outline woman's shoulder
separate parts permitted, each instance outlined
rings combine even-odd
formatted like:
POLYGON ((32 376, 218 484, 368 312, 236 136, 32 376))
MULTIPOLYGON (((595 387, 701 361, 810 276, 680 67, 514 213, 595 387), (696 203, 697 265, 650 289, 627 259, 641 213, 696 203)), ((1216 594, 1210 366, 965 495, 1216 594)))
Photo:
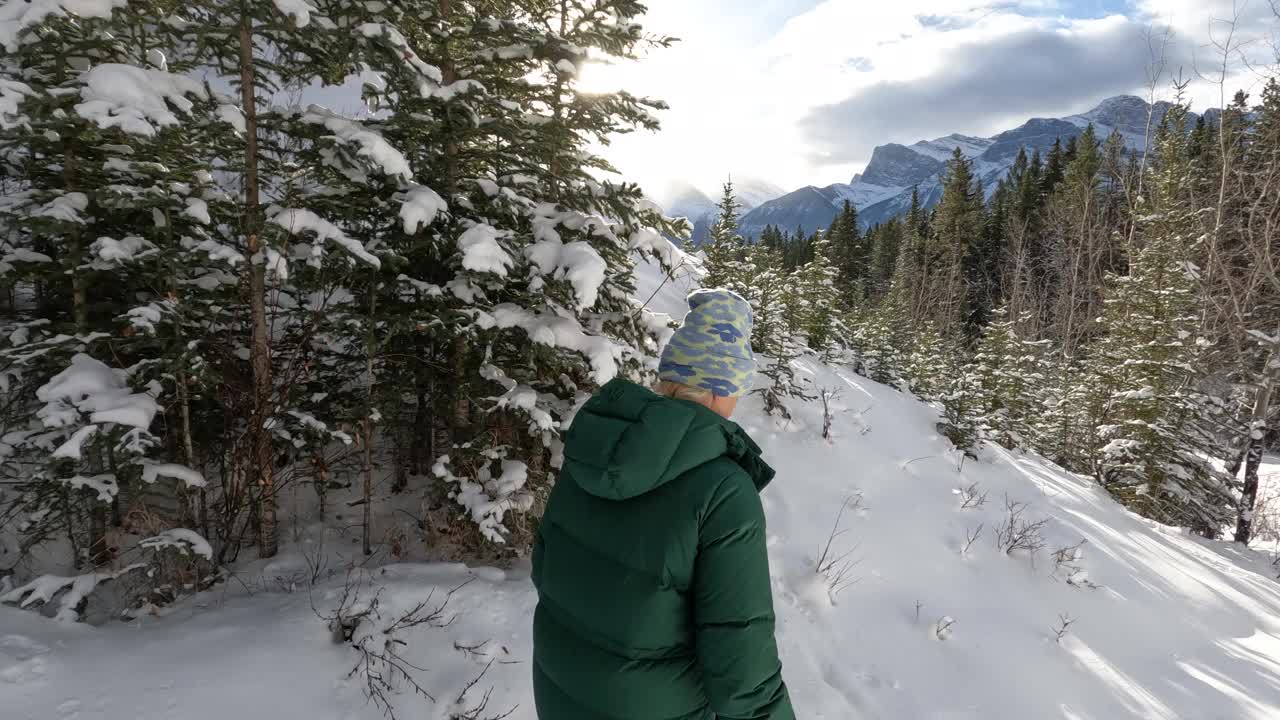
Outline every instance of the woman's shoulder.
POLYGON ((721 522, 728 521, 745 525, 763 523, 763 511, 756 487, 749 473, 734 460, 726 456, 717 458, 688 471, 681 479, 695 496, 701 526, 710 518, 719 518, 721 522))

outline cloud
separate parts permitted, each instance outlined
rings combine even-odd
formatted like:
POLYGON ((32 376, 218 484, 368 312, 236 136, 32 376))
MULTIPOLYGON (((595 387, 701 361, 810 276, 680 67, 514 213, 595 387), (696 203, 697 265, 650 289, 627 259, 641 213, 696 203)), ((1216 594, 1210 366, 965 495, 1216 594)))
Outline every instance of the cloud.
POLYGON ((1034 26, 995 36, 971 38, 945 51, 935 72, 911 79, 878 81, 860 88, 840 102, 815 108, 800 122, 814 164, 837 164, 865 161, 874 146, 892 141, 907 142, 954 133, 986 135, 1036 115, 1056 115, 1085 110, 1089 104, 1113 95, 1132 92, 1142 87, 1149 55, 1144 26, 1118 15, 1103 19, 1034 26))
MULTIPOLYGON (((1087 110, 1098 101, 1123 92, 1145 95, 1145 71, 1150 59, 1145 30, 1152 24, 1169 24, 1176 32, 1167 70, 1193 80, 1188 93, 1196 110, 1219 103, 1219 92, 1196 74, 1211 68, 1210 29, 1221 38, 1223 26, 1212 19, 1230 16, 1233 6, 1245 8, 1236 42, 1245 41, 1255 67, 1276 62, 1271 43, 1280 32, 1267 0, 985 0, 757 0, 648 0, 647 31, 673 35, 684 40, 671 49, 653 52, 641 62, 594 67, 583 74, 586 88, 603 91, 619 88, 668 100, 672 109, 661 114, 663 131, 621 136, 604 151, 628 178, 656 186, 674 179, 686 180, 713 195, 725 175, 760 177, 789 188, 849 179, 869 158, 874 146, 888 142, 913 142, 956 132, 985 136, 1017 126, 1031 117, 1054 117, 1087 110)), ((1258 75, 1238 61, 1226 85, 1258 93, 1258 75)), ((1159 80, 1159 99, 1172 99, 1169 74, 1159 80)))

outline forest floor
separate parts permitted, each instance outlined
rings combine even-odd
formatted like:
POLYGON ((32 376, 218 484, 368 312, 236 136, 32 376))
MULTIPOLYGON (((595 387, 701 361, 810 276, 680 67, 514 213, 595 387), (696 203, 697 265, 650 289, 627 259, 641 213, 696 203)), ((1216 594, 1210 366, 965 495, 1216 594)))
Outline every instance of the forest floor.
MULTIPOLYGON (((1280 717, 1280 587, 1265 546, 1250 550, 1148 522, 1124 510, 1095 484, 1036 457, 986 446, 975 460, 962 460, 936 431, 937 409, 842 369, 804 360, 797 367, 819 387, 838 390, 832 440, 822 440, 820 404, 797 406, 790 422, 768 418, 754 399, 743 404, 739 419, 780 473, 765 493, 780 650, 797 715, 804 718, 918 720, 1273 720, 1280 717), (835 592, 814 566, 841 516, 832 551, 848 559, 847 585, 835 592), (1035 553, 996 546, 1012 507, 1022 510, 1014 525, 1040 523, 1031 542, 1043 546, 1035 553)), ((530 675, 532 613, 536 600, 525 563, 506 570, 405 562, 345 572, 357 550, 338 528, 302 524, 298 539, 274 560, 241 563, 235 579, 156 615, 98 626, 60 624, 12 607, 0 607, 0 706, 4 720, 374 720, 384 713, 367 699, 355 649, 336 641, 325 618, 359 591, 363 603, 376 596, 384 625, 425 601, 427 610, 449 600, 438 621, 407 629, 400 652, 429 700, 402 681, 390 699, 400 719, 444 720, 489 698, 485 717, 513 710, 511 720, 534 720, 530 675)), ((655 290, 654 306, 677 315, 684 288, 645 277, 640 298, 655 290)), ((1270 481, 1280 488, 1280 463, 1269 463, 1270 481)))

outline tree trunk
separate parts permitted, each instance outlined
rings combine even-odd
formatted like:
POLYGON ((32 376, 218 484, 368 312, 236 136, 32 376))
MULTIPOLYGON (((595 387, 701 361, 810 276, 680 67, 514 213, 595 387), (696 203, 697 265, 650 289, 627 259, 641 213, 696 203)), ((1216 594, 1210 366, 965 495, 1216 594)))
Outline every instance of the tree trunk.
POLYGON ((435 411, 434 376, 432 372, 420 370, 417 382, 415 415, 412 432, 410 465, 412 474, 423 475, 428 473, 435 457, 435 411))
POLYGON ((240 32, 240 77, 242 101, 246 127, 245 166, 245 206, 243 224, 249 256, 249 297, 252 331, 250 350, 253 386, 253 409, 248 430, 250 451, 248 459, 249 473, 256 485, 257 517, 257 535, 260 558, 274 557, 278 550, 277 524, 271 436, 266 426, 272 414, 272 376, 265 296, 265 265, 260 257, 261 241, 258 228, 259 202, 258 150, 255 75, 252 37, 252 21, 246 9, 242 17, 240 32))
POLYGON ((373 484, 374 399, 376 339, 375 335, 377 284, 375 281, 370 289, 368 327, 366 333, 366 403, 364 423, 364 454, 362 495, 363 499, 363 519, 362 546, 364 555, 368 556, 372 554, 371 543, 371 515, 373 484))
POLYGON ((1253 518, 1259 487, 1259 470, 1264 450, 1267 418, 1269 414, 1274 385, 1273 368, 1280 360, 1277 356, 1277 351, 1273 350, 1264 371, 1263 385, 1258 389, 1249 430, 1250 434, 1246 454, 1244 483, 1238 515, 1237 527, 1234 538, 1236 542, 1247 545, 1251 541, 1253 526, 1253 518))

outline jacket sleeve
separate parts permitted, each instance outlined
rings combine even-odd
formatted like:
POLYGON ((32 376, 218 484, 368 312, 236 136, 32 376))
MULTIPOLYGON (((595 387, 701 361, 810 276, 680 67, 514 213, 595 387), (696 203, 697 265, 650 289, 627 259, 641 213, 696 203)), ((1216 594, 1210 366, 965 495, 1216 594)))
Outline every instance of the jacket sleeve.
POLYGON ((774 635, 775 620, 766 547, 764 516, 758 493, 745 476, 732 476, 721 483, 701 522, 693 583, 696 654, 712 712, 724 720, 794 720, 794 714, 783 678, 774 635))

